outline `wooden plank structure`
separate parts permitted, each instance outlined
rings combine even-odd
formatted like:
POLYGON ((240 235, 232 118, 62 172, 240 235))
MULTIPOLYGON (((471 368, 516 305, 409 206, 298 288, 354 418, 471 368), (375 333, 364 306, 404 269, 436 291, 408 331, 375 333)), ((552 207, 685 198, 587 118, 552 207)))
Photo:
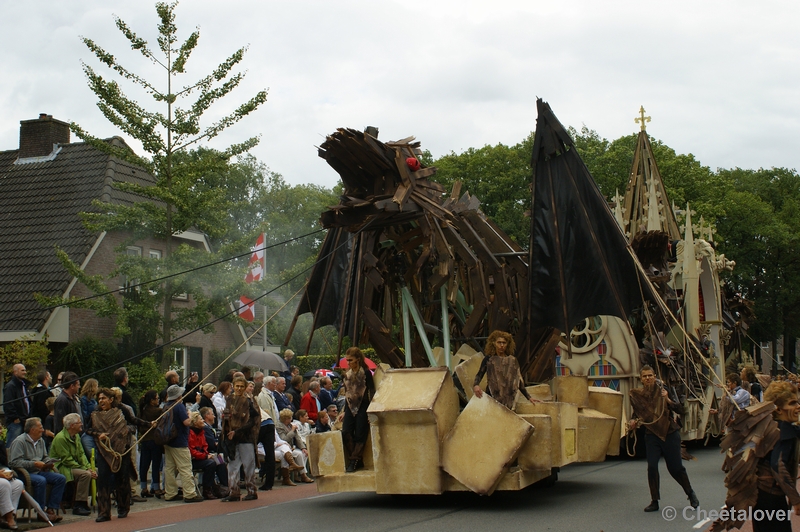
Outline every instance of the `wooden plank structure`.
MULTIPOLYGON (((488 336, 494 328, 509 331, 524 342, 528 289, 527 254, 480 211, 480 200, 461 190, 459 181, 448 194, 443 187, 429 179, 437 169, 419 164, 420 147, 413 137, 385 143, 367 133, 351 129, 338 129, 319 148, 319 154, 340 174, 344 187, 340 203, 322 214, 321 223, 329 231, 285 342, 290 339, 298 317, 308 311, 314 314, 312 330, 331 324, 354 344, 370 342, 383 362, 397 368, 408 365, 406 355, 400 349, 405 335, 411 335, 410 367, 425 367, 436 364, 426 348, 439 335, 439 345, 444 345, 446 331, 453 343, 453 353, 465 342, 480 351, 482 347, 474 339, 488 336), (401 314, 406 288, 412 312, 416 310, 424 323, 404 326, 401 314)), ((519 350, 521 366, 525 369, 526 350, 519 350)), ((552 351, 556 344, 551 341, 543 344, 552 351)))

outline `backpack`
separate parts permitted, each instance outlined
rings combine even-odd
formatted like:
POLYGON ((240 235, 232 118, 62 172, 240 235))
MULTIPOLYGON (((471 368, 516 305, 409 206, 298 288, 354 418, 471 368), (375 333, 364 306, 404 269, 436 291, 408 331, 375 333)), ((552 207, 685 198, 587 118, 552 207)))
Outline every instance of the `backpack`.
POLYGON ((161 446, 167 445, 172 440, 177 437, 178 432, 174 422, 173 410, 170 405, 165 413, 158 421, 156 426, 153 430, 153 438, 156 445, 161 446))

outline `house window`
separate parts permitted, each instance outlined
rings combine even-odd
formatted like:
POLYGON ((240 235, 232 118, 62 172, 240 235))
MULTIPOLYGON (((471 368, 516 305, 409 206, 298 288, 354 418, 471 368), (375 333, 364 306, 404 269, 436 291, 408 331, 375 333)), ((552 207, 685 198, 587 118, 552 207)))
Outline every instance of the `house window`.
POLYGON ((162 254, 161 250, 150 249, 149 252, 149 258, 152 259, 160 259, 162 258, 162 254))
MULTIPOLYGON (((138 257, 142 257, 142 248, 138 246, 127 246, 126 251, 126 255, 131 256, 138 257)), ((127 279, 125 275, 120 275, 120 288, 124 288, 129 285, 138 285, 140 281, 137 279, 127 279)))
POLYGON ((203 351, 201 347, 182 347, 173 349, 174 355, 174 364, 182 382, 186 381, 192 372, 196 372, 202 376, 202 355, 203 351))

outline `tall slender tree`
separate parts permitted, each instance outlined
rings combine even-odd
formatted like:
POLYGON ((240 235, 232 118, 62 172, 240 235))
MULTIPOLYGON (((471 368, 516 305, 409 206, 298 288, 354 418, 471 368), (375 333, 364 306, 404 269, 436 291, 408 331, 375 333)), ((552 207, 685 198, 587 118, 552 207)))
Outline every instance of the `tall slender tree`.
MULTIPOLYGON (((156 49, 140 37, 119 17, 115 17, 116 26, 134 49, 161 71, 162 77, 153 81, 123 66, 117 58, 91 39, 81 36, 82 41, 100 62, 123 80, 144 90, 153 100, 148 107, 127 96, 116 80, 105 78, 85 62, 83 67, 90 88, 98 98, 98 107, 106 118, 124 133, 140 142, 145 154, 140 156, 124 145, 109 142, 94 136, 76 123, 71 124, 72 131, 83 140, 100 150, 143 168, 156 179, 152 187, 133 183, 116 183, 117 187, 140 196, 143 201, 128 205, 95 202, 95 212, 85 213, 85 223, 92 230, 128 230, 135 236, 151 236, 165 239, 166 251, 160 273, 168 272, 173 258, 185 266, 187 257, 174 249, 173 236, 193 227, 213 236, 223 230, 226 200, 224 190, 196 187, 207 172, 219 172, 231 158, 246 152, 258 143, 258 137, 252 137, 223 151, 209 151, 198 157, 185 157, 181 155, 215 138, 223 131, 254 111, 267 100, 267 90, 260 91, 227 115, 213 122, 201 121, 211 106, 239 86, 246 74, 233 71, 244 57, 246 47, 239 48, 208 74, 187 84, 178 83, 187 72, 186 65, 199 40, 199 29, 192 32, 183 42, 179 41, 175 17, 176 3, 159 2, 155 6, 159 21, 156 49)), ((170 343, 173 327, 172 301, 174 294, 185 292, 185 287, 168 280, 159 288, 157 302, 162 307, 161 336, 164 343, 170 343)), ((122 270, 137 267, 134 260, 127 258, 120 265, 122 270)))

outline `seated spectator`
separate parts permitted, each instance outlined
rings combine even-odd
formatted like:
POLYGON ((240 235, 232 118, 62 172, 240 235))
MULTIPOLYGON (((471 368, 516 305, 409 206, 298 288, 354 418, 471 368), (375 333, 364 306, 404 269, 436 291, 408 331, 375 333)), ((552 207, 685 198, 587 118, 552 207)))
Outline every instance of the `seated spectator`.
POLYGON ((202 407, 199 412, 204 421, 204 433, 209 452, 210 453, 216 453, 220 452, 218 445, 218 437, 216 429, 214 427, 214 418, 213 411, 207 407, 202 407))
POLYGON ((326 410, 328 414, 329 419, 329 423, 331 427, 331 430, 341 430, 342 421, 337 404, 333 404, 328 406, 326 410))
POLYGON ((282 377, 278 377, 276 383, 276 389, 273 394, 275 399, 276 406, 279 411, 287 408, 294 411, 291 401, 284 392, 286 387, 286 380, 282 377))
POLYGON ((310 422, 309 414, 303 409, 299 409, 295 415, 295 420, 293 423, 305 446, 307 446, 307 436, 313 432, 313 426, 310 422))
POLYGON ((330 405, 334 403, 333 386, 332 381, 330 377, 325 376, 320 379, 320 386, 319 397, 321 406, 321 410, 326 408, 330 405))
MULTIPOLYGON (((34 498, 44 510, 51 522, 56 523, 61 521, 62 517, 57 514, 62 498, 66 482, 65 476, 59 473, 53 472, 54 464, 48 457, 42 437, 44 430, 41 420, 35 417, 26 419, 24 427, 24 434, 14 440, 9 449, 9 464, 11 468, 21 468, 26 470, 30 475, 34 498), (51 488, 49 497, 46 501, 46 491, 49 484, 51 488)), ((40 521, 46 521, 40 517, 40 521)))
POLYGON ((289 467, 296 470, 300 470, 301 474, 300 478, 302 482, 309 483, 313 482, 313 479, 309 478, 305 471, 306 460, 308 453, 305 445, 292 423, 292 413, 290 409, 285 409, 279 412, 280 419, 276 426, 276 435, 291 448, 291 453, 286 453, 281 457, 282 463, 282 474, 284 477, 284 485, 293 485, 289 479, 289 484, 286 483, 289 467), (287 464, 284 468, 284 462, 287 464))
POLYGON ((319 414, 317 422, 315 426, 315 432, 319 434, 320 433, 328 432, 332 430, 329 416, 326 410, 322 410, 319 414))
POLYGON ((55 437, 54 428, 55 421, 54 416, 54 406, 56 398, 54 397, 50 397, 45 401, 45 405, 48 410, 48 414, 44 420, 43 424, 44 430, 42 438, 49 452, 49 450, 54 437, 55 437))
POLYGON ((67 482, 76 480, 75 495, 75 502, 73 508, 73 514, 83 516, 92 515, 88 503, 90 480, 97 477, 96 473, 90 469, 90 464, 86 457, 81 441, 80 435, 83 428, 80 416, 75 413, 69 413, 63 421, 64 427, 54 438, 50 452, 50 457, 59 460, 55 468, 65 477, 67 482))
MULTIPOLYGON (((14 473, 8 466, 8 460, 6 447, 4 442, 0 439, 0 515, 6 520, 5 525, 9 530, 19 530, 16 521, 16 512, 21 494, 24 488, 24 483, 20 480, 16 478, 14 473)), ((0 523, 0 527, 4 526, 0 523)))
POLYGON ((277 432, 275 432, 274 452, 275 460, 280 460, 281 464, 282 485, 287 486, 296 486, 296 484, 291 480, 290 471, 294 471, 304 469, 304 466, 297 465, 291 446, 283 440, 277 432))
POLYGON ((205 383, 201 388, 201 395, 198 412, 205 407, 209 408, 213 411, 214 419, 212 425, 216 426, 218 414, 213 399, 217 391, 217 387, 212 383, 205 383))
POLYGON ((311 380, 308 392, 301 400, 301 408, 307 411, 309 418, 316 423, 318 413, 322 408, 319 397, 320 389, 320 382, 311 380))
POLYGON ((228 476, 226 464, 222 461, 217 460, 215 455, 209 453, 204 430, 205 422, 199 412, 192 412, 190 416, 189 449, 191 456, 193 470, 203 470, 203 491, 202 495, 204 499, 219 499, 222 488, 227 488, 228 476), (220 488, 216 487, 215 476, 219 479, 220 488))

